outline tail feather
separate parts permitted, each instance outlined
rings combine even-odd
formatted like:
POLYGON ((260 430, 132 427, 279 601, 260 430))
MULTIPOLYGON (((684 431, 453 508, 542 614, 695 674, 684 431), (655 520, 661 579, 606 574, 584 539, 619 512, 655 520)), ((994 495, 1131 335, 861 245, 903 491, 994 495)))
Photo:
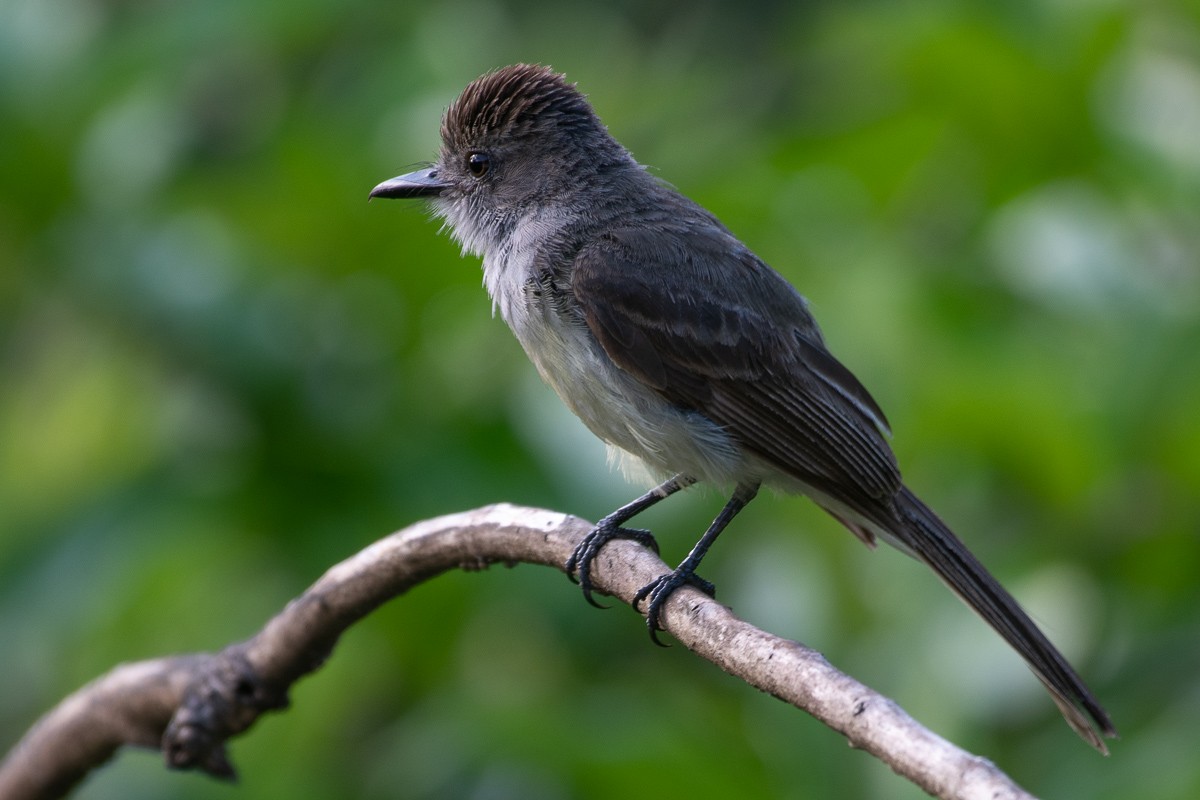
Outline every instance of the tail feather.
POLYGON ((1109 715, 1067 661, 1011 596, 937 516, 905 487, 895 498, 899 525, 889 526, 889 531, 902 545, 931 567, 957 594, 1016 650, 1047 689, 1068 723, 1082 738, 1102 753, 1107 754, 1108 750, 1099 734, 1112 738, 1117 734, 1109 715))

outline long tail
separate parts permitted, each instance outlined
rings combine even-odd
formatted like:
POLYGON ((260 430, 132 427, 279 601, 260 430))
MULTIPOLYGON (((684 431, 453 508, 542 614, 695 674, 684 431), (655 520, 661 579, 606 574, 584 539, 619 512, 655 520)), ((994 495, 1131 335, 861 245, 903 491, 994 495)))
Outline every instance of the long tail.
POLYGON ((931 567, 954 591, 1019 653, 1048 690, 1070 726, 1086 741, 1102 753, 1107 754, 1108 750, 1097 731, 1110 739, 1117 734, 1109 715, 1067 661, 1011 596, 969 551, 937 515, 905 487, 895 498, 900 524, 889 527, 892 534, 902 545, 931 567))

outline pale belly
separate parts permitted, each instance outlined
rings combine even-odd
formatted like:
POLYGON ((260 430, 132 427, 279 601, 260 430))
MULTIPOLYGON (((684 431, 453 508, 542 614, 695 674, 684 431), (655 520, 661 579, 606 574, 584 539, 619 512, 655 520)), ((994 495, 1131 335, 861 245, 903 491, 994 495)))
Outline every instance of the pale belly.
POLYGON ((639 460, 655 477, 683 473, 704 481, 727 485, 745 477, 746 463, 736 442, 723 429, 700 414, 673 407, 656 392, 614 364, 585 326, 548 319, 535 309, 510 326, 544 380, 592 432, 608 444, 639 460))

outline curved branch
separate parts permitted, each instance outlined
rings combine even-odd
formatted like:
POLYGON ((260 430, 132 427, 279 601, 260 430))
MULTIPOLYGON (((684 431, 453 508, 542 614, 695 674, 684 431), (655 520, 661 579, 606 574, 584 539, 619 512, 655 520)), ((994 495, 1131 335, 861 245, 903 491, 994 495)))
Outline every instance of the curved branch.
MULTIPOLYGON (((45 715, 0 763, 0 796, 12 800, 60 797, 125 744, 161 748, 171 767, 200 769, 223 779, 234 775, 225 753, 225 741, 249 728, 264 711, 286 707, 290 684, 321 666, 343 631, 386 601, 452 568, 477 569, 498 562, 529 562, 560 568, 591 523, 555 512, 502 504, 420 522, 378 541, 329 570, 250 639, 213 654, 197 654, 122 665, 74 693, 45 715)), ((685 586, 670 597, 660 621, 687 648, 748 683, 806 711, 935 797, 1009 799, 1031 797, 988 761, 965 752, 920 726, 892 701, 834 669, 818 652, 752 627, 703 593, 685 586)), ((637 590, 667 569, 649 549, 624 539, 609 543, 592 566, 596 587, 629 604, 637 590)))

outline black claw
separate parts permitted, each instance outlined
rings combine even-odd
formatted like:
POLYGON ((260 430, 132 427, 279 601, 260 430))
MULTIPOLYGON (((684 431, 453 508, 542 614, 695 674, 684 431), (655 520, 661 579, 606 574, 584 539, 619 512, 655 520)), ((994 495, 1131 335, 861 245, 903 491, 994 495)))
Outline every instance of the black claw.
POLYGON ((591 605, 598 608, 608 608, 592 597, 594 586, 590 578, 591 565, 603 546, 613 539, 627 539, 635 541, 658 552, 658 544, 648 530, 623 528, 616 524, 602 520, 598 525, 589 532, 571 554, 564 567, 569 578, 580 586, 585 599, 591 605))
POLYGON ((644 599, 648 601, 646 612, 647 627, 652 641, 659 646, 665 646, 657 636, 657 632, 663 629, 659 622, 661 611, 664 604, 675 590, 685 585, 693 586, 711 597, 715 597, 715 588, 712 583, 681 567, 670 573, 664 574, 640 589, 633 598, 632 606, 636 611, 644 599))

